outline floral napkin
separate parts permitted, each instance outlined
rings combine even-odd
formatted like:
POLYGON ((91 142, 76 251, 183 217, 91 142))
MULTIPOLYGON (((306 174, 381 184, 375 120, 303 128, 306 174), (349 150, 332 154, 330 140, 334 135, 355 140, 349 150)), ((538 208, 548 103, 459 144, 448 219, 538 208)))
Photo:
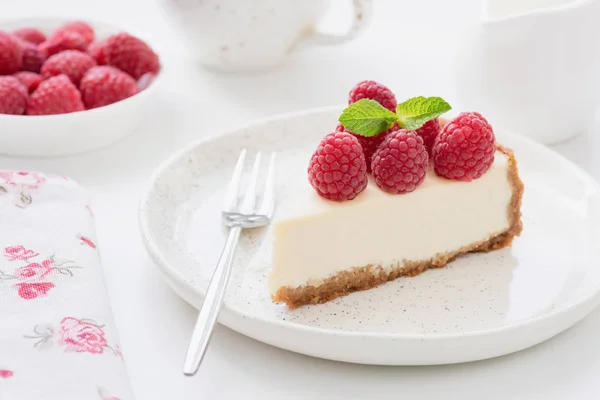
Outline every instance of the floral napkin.
POLYGON ((48 176, 33 172, 0 171, 0 400, 126 400, 133 399, 104 283, 100 257, 96 243, 94 217, 90 207, 88 194, 67 177, 48 176))

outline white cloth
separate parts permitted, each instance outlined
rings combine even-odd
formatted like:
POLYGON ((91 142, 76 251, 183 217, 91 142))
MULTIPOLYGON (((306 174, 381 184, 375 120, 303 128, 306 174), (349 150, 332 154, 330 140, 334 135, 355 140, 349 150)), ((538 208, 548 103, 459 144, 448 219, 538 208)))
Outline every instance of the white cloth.
POLYGON ((110 307, 97 246, 94 220, 87 193, 67 177, 47 176, 34 172, 0 171, 0 400, 134 400, 132 394, 110 307))

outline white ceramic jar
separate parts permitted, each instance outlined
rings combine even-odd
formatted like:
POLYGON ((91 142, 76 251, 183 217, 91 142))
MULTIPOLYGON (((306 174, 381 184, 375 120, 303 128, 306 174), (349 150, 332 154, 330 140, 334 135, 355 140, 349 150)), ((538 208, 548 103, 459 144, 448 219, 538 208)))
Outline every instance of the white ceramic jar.
POLYGON ((597 41, 600 36, 600 0, 488 0, 487 10, 479 24, 465 35, 455 61, 457 90, 462 104, 475 108, 489 118, 491 122, 528 136, 544 144, 552 144, 569 139, 585 131, 591 124, 599 100, 600 78, 600 48, 597 41))

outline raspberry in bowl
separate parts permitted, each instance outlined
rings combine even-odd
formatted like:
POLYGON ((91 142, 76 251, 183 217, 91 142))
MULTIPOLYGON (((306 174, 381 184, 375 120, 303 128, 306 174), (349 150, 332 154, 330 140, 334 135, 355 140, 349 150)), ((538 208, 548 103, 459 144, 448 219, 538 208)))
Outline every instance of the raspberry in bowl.
POLYGON ((144 116, 146 104, 159 83, 162 72, 162 64, 156 46, 142 36, 128 28, 86 19, 37 18, 0 21, 0 78, 3 82, 3 88, 0 92, 0 124, 3 128, 0 138, 0 153, 5 155, 50 157, 76 154, 102 148, 117 141, 135 130, 144 116), (23 85, 24 90, 15 90, 15 80, 23 85))

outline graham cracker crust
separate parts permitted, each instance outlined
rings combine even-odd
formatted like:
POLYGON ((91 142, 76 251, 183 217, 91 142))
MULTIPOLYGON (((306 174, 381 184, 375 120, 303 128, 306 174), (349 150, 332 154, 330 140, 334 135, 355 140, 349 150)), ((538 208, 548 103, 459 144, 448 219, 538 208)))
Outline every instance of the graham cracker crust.
POLYGON ((280 287, 272 297, 273 301, 285 303, 291 310, 303 305, 324 303, 339 297, 345 296, 353 292, 370 289, 403 276, 413 277, 433 268, 441 268, 460 256, 472 252, 487 252, 500 249, 511 245, 515 236, 519 236, 522 230, 521 211, 522 197, 524 190, 524 186, 519 176, 516 158, 514 156, 513 151, 497 143, 496 148, 508 157, 509 165, 508 178, 513 191, 511 201, 507 209, 510 225, 507 230, 487 240, 461 248, 454 252, 437 255, 431 259, 423 261, 409 261, 388 269, 374 265, 353 268, 339 273, 328 278, 319 286, 280 287))

